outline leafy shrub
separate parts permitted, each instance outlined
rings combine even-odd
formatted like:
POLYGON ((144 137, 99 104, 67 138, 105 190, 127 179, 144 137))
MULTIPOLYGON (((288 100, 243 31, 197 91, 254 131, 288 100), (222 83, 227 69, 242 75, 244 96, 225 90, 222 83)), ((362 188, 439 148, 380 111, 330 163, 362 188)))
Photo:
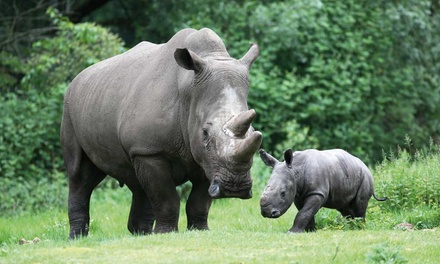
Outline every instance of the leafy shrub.
POLYGON ((383 264, 394 263, 399 264, 406 263, 408 262, 405 257, 404 258, 400 252, 400 248, 391 246, 387 243, 381 243, 383 244, 376 245, 372 250, 372 252, 367 254, 367 263, 379 263, 383 264))
POLYGON ((34 43, 32 56, 23 66, 26 74, 21 83, 14 93, 7 93, 0 98, 0 111, 2 115, 0 122, 0 188, 0 211, 7 213, 17 213, 29 209, 43 209, 66 204, 67 198, 66 184, 59 138, 59 132, 63 103, 63 96, 69 81, 84 68, 98 61, 124 51, 123 44, 119 38, 113 35, 103 28, 89 23, 75 25, 59 15, 56 10, 49 9, 48 13, 59 30, 54 37, 42 40, 34 43))
POLYGON ((398 2, 385 0, 377 1, 305 1, 206 1, 194 0, 176 4, 181 10, 174 24, 176 30, 182 27, 210 27, 223 38, 232 56, 239 58, 246 50, 248 41, 258 42, 262 52, 251 71, 250 106, 257 110, 258 116, 253 125, 264 133, 263 147, 277 155, 288 147, 299 148, 317 147, 322 148, 344 148, 369 163, 381 160, 382 150, 392 148, 403 142, 405 135, 410 135, 416 148, 422 149, 431 135, 436 142, 440 133, 440 95, 439 91, 440 51, 440 12, 430 12, 431 0, 398 2), (301 134, 305 136, 303 140, 297 142, 291 134, 301 134))
POLYGON ((414 158, 409 154, 407 150, 400 149, 397 156, 392 155, 375 168, 374 172, 375 178, 375 192, 382 196, 387 196, 389 200, 378 205, 386 210, 409 210, 417 208, 421 206, 426 206, 432 208, 439 208, 440 204, 440 145, 435 145, 431 142, 429 150, 424 154, 418 151, 414 158))

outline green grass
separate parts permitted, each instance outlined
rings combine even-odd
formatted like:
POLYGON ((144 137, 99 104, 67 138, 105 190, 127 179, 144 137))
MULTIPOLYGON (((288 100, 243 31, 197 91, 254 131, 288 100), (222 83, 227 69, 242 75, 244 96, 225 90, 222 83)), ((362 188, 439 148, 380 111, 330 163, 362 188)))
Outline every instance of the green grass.
POLYGON ((254 198, 249 200, 229 199, 215 200, 211 208, 209 219, 210 231, 186 231, 186 218, 182 204, 178 232, 167 234, 140 236, 132 236, 126 228, 131 197, 127 187, 114 190, 99 188, 93 194, 91 205, 91 223, 89 237, 73 241, 67 239, 69 230, 66 208, 34 213, 29 212, 18 215, 0 216, 0 263, 221 263, 407 263, 438 263, 440 248, 440 210, 439 206, 440 182, 440 151, 438 147, 431 154, 411 161, 404 152, 381 164, 373 172, 375 180, 376 192, 379 196, 388 196, 392 201, 382 202, 370 200, 366 222, 356 220, 349 221, 341 217, 335 210, 321 209, 316 216, 317 233, 285 234, 291 226, 296 212, 294 206, 284 215, 277 219, 267 219, 260 216, 259 196, 270 172, 257 158, 254 164, 254 198), (413 230, 393 229, 396 225, 405 222, 415 225, 413 230), (41 238, 41 243, 19 245, 20 239, 31 240, 35 237, 41 238))
MULTIPOLYGON (((178 233, 143 236, 132 236, 126 228, 129 206, 129 191, 125 189, 105 191, 118 193, 119 200, 109 199, 101 189, 92 200, 91 211, 92 224, 89 237, 75 241, 67 241, 68 229, 67 212, 62 210, 17 216, 6 218, 0 218, 0 263, 188 263, 364 263, 373 256, 392 256, 392 252, 412 263, 438 263, 440 233, 435 229, 411 231, 393 230, 390 223, 383 225, 381 219, 373 214, 364 226, 359 229, 344 220, 333 210, 322 209, 317 216, 319 230, 315 233, 293 234, 284 233, 291 225, 296 212, 293 208, 279 219, 267 219, 260 216, 257 195, 250 200, 228 199, 215 201, 211 208, 209 220, 211 231, 186 231, 186 218, 182 209, 178 233), (20 238, 31 240, 39 236, 41 243, 19 245, 20 238)), ((382 214, 394 220, 394 224, 402 220, 399 214, 382 214)), ((377 210, 371 201, 373 210, 377 210)))

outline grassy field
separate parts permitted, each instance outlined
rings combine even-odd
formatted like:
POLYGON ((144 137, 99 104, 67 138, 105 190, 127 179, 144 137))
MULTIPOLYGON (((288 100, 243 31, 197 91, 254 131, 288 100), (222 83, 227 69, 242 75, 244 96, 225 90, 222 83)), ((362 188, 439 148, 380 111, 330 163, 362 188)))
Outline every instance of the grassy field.
POLYGON ((71 241, 67 239, 69 229, 66 208, 55 209, 51 211, 5 216, 0 216, 0 263, 206 263, 439 263, 440 255, 440 210, 439 206, 440 180, 440 150, 431 155, 411 161, 408 155, 404 153, 383 163, 374 170, 376 191, 379 196, 388 196, 391 200, 381 203, 371 199, 367 213, 367 221, 349 221, 341 217, 335 210, 321 209, 316 216, 317 233, 287 234, 286 231, 291 227, 296 211, 293 207, 284 215, 277 219, 267 219, 260 216, 259 197, 262 187, 267 179, 269 171, 257 160, 252 170, 261 176, 254 178, 254 196, 251 200, 228 199, 216 200, 212 205, 209 218, 210 231, 186 231, 186 218, 182 203, 179 224, 179 232, 168 234, 141 236, 131 236, 126 227, 130 202, 130 193, 126 187, 114 190, 96 189, 92 197, 90 234, 88 238, 71 241), (407 222, 414 225, 414 229, 394 228, 398 224, 407 222), (20 240, 32 241, 37 236, 41 242, 20 244, 20 240))
MULTIPOLYGON (((129 194, 126 188, 115 191, 121 199, 117 201, 100 197, 100 192, 92 201, 92 221, 90 234, 88 238, 75 241, 67 241, 68 230, 67 213, 59 210, 0 219, 0 263, 192 263, 360 263, 373 262, 374 258, 389 260, 402 258, 411 263, 438 263, 440 247, 440 232, 436 229, 430 229, 411 231, 389 228, 381 223, 380 219, 373 216, 361 230, 346 222, 331 210, 323 210, 318 213, 317 220, 321 228, 315 233, 297 234, 293 235, 284 233, 291 226, 295 213, 293 209, 279 219, 266 219, 260 216, 257 196, 250 200, 231 199, 215 201, 210 212, 210 231, 185 231, 186 221, 183 209, 179 224, 180 231, 176 233, 135 237, 129 234, 126 228, 129 204, 129 194), (19 245, 19 239, 31 240, 38 236, 40 243, 19 245)), ((402 220, 395 213, 393 217, 396 223, 402 220)), ((376 201, 371 201, 372 208, 376 210, 374 205, 376 201)))

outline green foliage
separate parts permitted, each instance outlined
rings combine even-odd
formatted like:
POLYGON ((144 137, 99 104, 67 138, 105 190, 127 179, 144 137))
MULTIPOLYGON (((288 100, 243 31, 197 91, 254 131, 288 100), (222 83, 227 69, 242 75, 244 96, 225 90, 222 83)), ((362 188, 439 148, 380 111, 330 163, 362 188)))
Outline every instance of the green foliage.
POLYGON ((423 206, 427 206, 436 209, 440 208, 440 147, 437 145, 431 145, 429 151, 423 155, 418 151, 413 160, 408 151, 401 149, 396 156, 391 156, 388 160, 384 160, 381 164, 376 167, 374 174, 378 176, 375 177, 376 194, 387 196, 390 200, 379 204, 384 210, 411 210, 423 206))
POLYGON ((400 247, 395 247, 391 246, 387 243, 383 243, 376 246, 372 249, 372 252, 367 254, 367 263, 372 263, 389 264, 394 263, 399 264, 406 263, 408 262, 405 257, 403 257, 400 251, 400 247))
POLYGON ((67 192, 61 150, 59 142, 59 130, 61 119, 64 93, 70 80, 84 68, 98 61, 119 53, 123 51, 123 44, 120 39, 113 35, 103 28, 89 23, 74 25, 58 14, 56 10, 49 9, 48 14, 53 20, 58 29, 57 33, 54 37, 35 42, 32 55, 26 63, 21 66, 25 75, 18 87, 14 89, 2 88, 2 91, 11 91, 0 97, 0 110, 2 117, 0 121, 0 187, 0 211, 7 213, 18 213, 30 209, 43 209, 65 204, 67 192))
MULTIPOLYGON (((112 1, 89 16, 89 20, 104 21, 133 45, 142 40, 165 42, 178 30, 184 27, 210 27, 222 37, 231 55, 238 59, 247 51, 250 40, 260 45, 260 56, 252 67, 249 105, 259 113, 253 126, 264 133, 263 148, 280 158, 284 149, 327 148, 343 148, 370 164, 381 161, 383 150, 393 152, 408 134, 413 144, 403 146, 410 157, 429 148, 427 142, 429 138, 438 144, 440 131, 440 11, 434 1, 424 0, 391 1, 383 0, 376 1, 354 0, 341 1, 299 0, 275 1, 236 0, 232 1, 196 0, 186 1, 172 0, 130 1, 112 1)), ((24 203, 42 204, 29 198, 44 179, 55 184, 61 178, 62 164, 57 137, 62 103, 62 94, 70 80, 81 70, 94 63, 124 50, 122 41, 106 29, 91 23, 73 24, 52 8, 47 12, 55 29, 51 38, 43 38, 33 43, 30 56, 24 62, 17 54, 28 54, 29 45, 13 54, 10 48, 0 51, 0 108, 4 117, 0 121, 0 167, 2 190, 10 190, 14 195, 1 194, 0 209, 25 208, 24 203)), ((412 197, 430 206, 436 205, 438 194, 430 177, 413 181, 402 176, 409 184, 397 180, 385 185, 384 194, 394 198, 389 207, 412 208, 412 197), (411 200, 403 195, 410 191, 411 200), (426 190, 423 195, 417 190, 426 190)), ((18 0, 17 7, 33 6, 18 0)), ((6 31, 10 26, 8 21, 0 30, 6 31)), ((264 182, 264 178, 256 177, 254 183, 264 182)), ((37 35, 34 40, 46 35, 37 35)))
POLYGON ((393 148, 402 142, 407 133, 412 138, 416 148, 422 149, 430 136, 437 142, 440 131, 440 79, 438 73, 440 69, 440 25, 439 12, 431 13, 431 1, 408 0, 403 2, 377 1, 280 1, 204 1, 194 0, 175 5, 181 7, 173 27, 177 30, 183 27, 210 27, 223 38, 232 56, 239 57, 246 51, 248 41, 258 42, 262 52, 251 72, 250 106, 257 110, 258 116, 253 125, 264 133, 263 147, 277 154, 288 148, 344 148, 369 163, 380 160, 383 149, 393 148), (295 138, 296 133, 301 139, 295 138))

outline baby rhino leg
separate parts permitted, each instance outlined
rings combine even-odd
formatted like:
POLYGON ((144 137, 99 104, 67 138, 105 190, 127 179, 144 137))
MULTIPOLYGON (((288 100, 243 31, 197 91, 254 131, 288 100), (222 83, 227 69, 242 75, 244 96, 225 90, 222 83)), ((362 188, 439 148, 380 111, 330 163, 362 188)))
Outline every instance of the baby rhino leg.
POLYGON ((299 210, 295 218, 292 228, 287 233, 300 233, 306 231, 315 231, 315 224, 314 217, 315 215, 321 207, 323 203, 323 196, 319 195, 313 195, 308 197, 307 197, 305 201, 303 206, 298 208, 299 210))

